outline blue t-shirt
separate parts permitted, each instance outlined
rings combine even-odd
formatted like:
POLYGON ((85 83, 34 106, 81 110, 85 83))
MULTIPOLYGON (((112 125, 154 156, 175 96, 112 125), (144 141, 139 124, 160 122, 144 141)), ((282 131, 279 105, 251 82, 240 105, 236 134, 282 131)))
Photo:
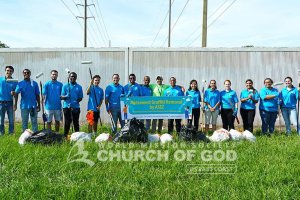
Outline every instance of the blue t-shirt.
POLYGON ((105 97, 108 102, 108 109, 113 110, 119 110, 121 109, 120 102, 120 97, 123 93, 124 95, 124 90, 123 86, 119 84, 117 85, 116 85, 113 83, 106 87, 105 93, 105 97))
POLYGON ((271 112, 278 112, 279 94, 278 90, 275 88, 269 88, 265 87, 260 90, 260 100, 259 109, 271 112), (271 99, 265 99, 267 95, 275 95, 275 98, 271 99))
POLYGON ((176 85, 173 87, 172 86, 165 90, 164 92, 164 96, 184 96, 184 93, 182 91, 181 87, 180 87, 176 85))
POLYGON ((202 106, 200 105, 201 99, 201 95, 199 90, 197 91, 193 90, 189 90, 186 92, 186 96, 191 96, 192 98, 192 108, 199 108, 202 106))
POLYGON ((13 98, 11 94, 12 91, 15 91, 16 87, 18 83, 16 82, 7 82, 5 77, 0 77, 0 101, 12 101, 13 99, 13 98))
POLYGON ((69 98, 65 100, 64 100, 63 104, 63 108, 80 108, 80 106, 78 100, 83 98, 83 92, 82 88, 79 84, 75 83, 76 84, 68 83, 70 84, 67 83, 63 85, 62 89, 61 96, 68 96, 69 98), (70 95, 69 92, 69 88, 70 90, 70 95))
POLYGON ((297 88, 294 87, 289 90, 288 90, 287 87, 283 88, 279 95, 280 102, 283 108, 287 108, 296 109, 297 99, 298 101, 299 96, 297 88))
POLYGON ((50 110, 61 110, 61 101, 60 96, 61 98, 61 93, 63 85, 62 83, 58 81, 54 81, 50 80, 44 84, 42 93, 45 97, 45 109, 50 110))
POLYGON ((151 88, 149 87, 151 86, 146 87, 148 86, 142 85, 141 88, 142 92, 142 96, 153 96, 153 92, 151 88))
POLYGON ((21 99, 20 108, 23 109, 27 109, 36 108, 37 106, 37 102, 36 98, 38 97, 36 96, 40 94, 38 83, 32 80, 26 81, 27 80, 22 80, 24 81, 19 82, 17 86, 15 92, 18 93, 16 94, 21 93, 21 99))
POLYGON ((99 106, 101 101, 103 100, 104 96, 104 94, 103 89, 98 86, 93 86, 95 85, 91 86, 90 90, 88 103, 87 108, 87 110, 98 111, 97 106, 99 106), (96 98, 95 100, 95 96, 96 94, 96 98), (96 100, 97 98, 97 102, 96 100))
POLYGON ((136 83, 132 85, 129 82, 128 84, 124 86, 124 94, 129 97, 130 96, 142 96, 142 90, 140 85, 136 83))
POLYGON ((237 95, 235 91, 234 90, 230 90, 228 91, 224 90, 220 92, 221 104, 221 108, 224 109, 234 109, 235 107, 235 103, 239 102, 238 101, 237 95))
MULTIPOLYGON (((248 98, 251 93, 253 99, 257 101, 259 100, 259 94, 257 90, 250 90, 246 89, 242 91, 240 95, 240 100, 246 98, 248 98)), ((255 103, 256 104, 252 99, 249 99, 245 102, 241 102, 241 108, 248 110, 251 110, 256 109, 255 103)))
MULTIPOLYGON (((209 104, 212 108, 213 107, 218 103, 220 102, 220 93, 217 89, 213 90, 210 88, 209 88, 205 91, 204 96, 204 102, 209 104)), ((207 110, 210 108, 206 105, 205 104, 205 109, 207 110)), ((219 105, 216 109, 217 110, 219 109, 219 105)))

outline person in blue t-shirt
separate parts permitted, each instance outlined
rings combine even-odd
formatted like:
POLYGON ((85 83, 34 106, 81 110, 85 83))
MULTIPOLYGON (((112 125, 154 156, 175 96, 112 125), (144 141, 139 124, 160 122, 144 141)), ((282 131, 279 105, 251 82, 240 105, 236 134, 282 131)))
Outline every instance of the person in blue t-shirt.
POLYGON ((244 130, 249 130, 247 131, 253 132, 253 124, 255 116, 256 107, 256 103, 258 103, 259 99, 259 94, 257 90, 253 88, 253 82, 251 79, 247 79, 245 83, 246 83, 246 89, 245 89, 241 92, 240 97, 241 104, 240 113, 242 117, 243 122, 243 126, 244 130))
POLYGON ((300 126, 297 122, 297 113, 296 106, 299 99, 299 91, 292 84, 292 78, 287 76, 284 80, 286 85, 286 87, 282 89, 282 90, 279 95, 280 104, 282 115, 284 119, 286 128, 286 134, 290 136, 291 130, 291 122, 297 130, 299 135, 300 134, 300 130, 299 126, 297 129, 297 125, 300 126))
POLYGON ((119 84, 119 82, 120 78, 118 74, 113 74, 112 78, 113 82, 106 87, 105 94, 105 99, 106 109, 109 115, 110 114, 111 114, 114 124, 114 126, 112 126, 112 132, 115 133, 117 132, 117 125, 118 119, 120 123, 122 129, 126 121, 122 120, 121 113, 120 99, 121 95, 124 95, 124 90, 123 86, 119 84))
POLYGON ((40 98, 39 94, 40 94, 39 88, 37 82, 30 79, 31 73, 32 72, 28 69, 24 69, 23 72, 24 80, 18 83, 15 92, 16 93, 15 98, 14 110, 18 109, 17 108, 18 94, 21 93, 21 101, 20 105, 22 121, 22 128, 24 132, 27 128, 28 130, 28 126, 29 114, 31 118, 32 128, 33 133, 38 131, 37 115, 40 110, 40 98))
POLYGON ((199 124, 200 112, 200 108, 201 96, 200 92, 198 88, 198 85, 196 80, 191 80, 190 82, 190 86, 187 92, 186 91, 186 96, 191 96, 192 98, 192 119, 188 119, 188 125, 192 126, 192 121, 194 118, 194 126, 198 131, 199 124))
POLYGON ((47 120, 47 129, 51 130, 51 126, 53 118, 54 116, 55 124, 55 131, 59 133, 60 123, 61 119, 62 121, 62 114, 61 97, 61 93, 63 85, 61 82, 57 81, 58 74, 58 70, 53 70, 50 72, 51 76, 51 80, 47 82, 44 84, 42 93, 45 104, 45 112, 47 120))
POLYGON ((77 78, 77 74, 75 72, 71 72, 69 75, 69 83, 64 84, 62 88, 61 97, 64 100, 63 105, 63 110, 65 122, 64 125, 64 136, 67 137, 69 133, 71 123, 73 123, 73 125, 75 132, 79 132, 79 124, 80 108, 80 104, 78 104, 82 101, 83 97, 83 93, 82 86, 80 85, 76 82, 77 78))
MULTIPOLYGON (((176 79, 175 77, 171 77, 170 80, 170 87, 164 91, 164 96, 184 96, 184 94, 181 87, 177 86, 176 83, 176 79)), ((174 133, 173 132, 174 119, 168 119, 168 133, 170 134, 174 133)), ((181 119, 175 119, 176 127, 176 131, 178 134, 181 130, 181 119)))
POLYGON ((128 84, 124 86, 124 93, 127 97, 134 96, 142 96, 142 91, 141 87, 138 83, 134 82, 136 81, 136 77, 135 74, 130 74, 129 77, 129 82, 128 84))
MULTIPOLYGON (((141 85, 141 90, 142 96, 153 96, 153 92, 149 84, 150 84, 150 78, 149 76, 145 76, 143 80, 144 80, 144 85, 141 85)), ((151 123, 151 119, 146 119, 146 130, 148 131, 150 129, 151 123)))
POLYGON ((88 132, 89 130, 90 134, 93 130, 93 133, 97 133, 97 126, 100 116, 100 108, 102 104, 104 98, 104 94, 103 90, 99 85, 101 77, 99 75, 95 75, 92 79, 88 88, 87 89, 87 95, 89 95, 88 103, 87 107, 87 111, 92 111, 94 120, 92 126, 89 122, 88 128, 88 132))
POLYGON ((227 130, 234 129, 234 123, 236 116, 237 118, 238 106, 238 100, 237 95, 235 91, 231 89, 231 81, 229 80, 224 80, 225 90, 221 91, 220 95, 221 109, 221 116, 223 124, 223 128, 227 130))
POLYGON ((14 119, 13 114, 14 116, 13 105, 13 98, 14 92, 18 83, 16 82, 12 82, 13 78, 12 79, 12 75, 14 72, 14 68, 11 66, 6 66, 5 69, 5 75, 4 77, 0 77, 0 123, 0 135, 3 135, 5 132, 4 121, 5 117, 5 113, 7 112, 9 124, 9 134, 13 134, 14 132, 14 119))
POLYGON ((279 101, 278 96, 279 98, 279 93, 277 89, 272 87, 273 81, 271 78, 266 78, 264 81, 265 87, 260 90, 260 102, 259 106, 260 114, 262 122, 262 133, 266 135, 269 130, 269 135, 274 132, 276 119, 278 114, 278 107, 279 101))
POLYGON ((219 114, 220 104, 220 93, 217 89, 216 81, 211 79, 208 88, 204 94, 205 112, 205 132, 207 132, 209 128, 209 124, 211 123, 212 125, 212 129, 213 131, 216 130, 216 126, 217 120, 219 114))

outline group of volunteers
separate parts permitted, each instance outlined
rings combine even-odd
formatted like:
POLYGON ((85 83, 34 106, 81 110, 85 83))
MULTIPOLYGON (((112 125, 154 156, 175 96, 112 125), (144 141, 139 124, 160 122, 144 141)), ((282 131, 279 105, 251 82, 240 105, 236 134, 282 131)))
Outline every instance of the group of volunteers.
MULTIPOLYGON (((208 88, 204 91, 200 92, 198 85, 196 80, 191 80, 188 90, 183 87, 176 84, 176 78, 172 76, 169 80, 169 85, 163 84, 163 76, 156 76, 156 84, 150 84, 150 76, 145 76, 143 80, 143 84, 136 83, 136 78, 135 74, 129 74, 129 83, 124 86, 119 84, 120 78, 118 74, 113 74, 112 79, 112 83, 107 86, 104 93, 103 89, 99 86, 101 77, 98 74, 93 77, 86 91, 88 98, 87 112, 93 114, 92 119, 93 123, 89 123, 88 128, 89 132, 97 133, 97 125, 100 118, 100 108, 104 99, 107 113, 112 117, 115 124, 119 121, 122 128, 125 123, 121 116, 121 111, 120 98, 124 95, 128 97, 133 96, 190 96, 192 99, 192 118, 188 120, 188 124, 193 125, 198 130, 201 110, 203 110, 205 118, 205 131, 208 132, 210 123, 212 126, 212 130, 216 130, 217 119, 220 113, 224 129, 230 130, 235 128, 234 123, 237 118, 239 106, 239 100, 236 92, 231 89, 231 80, 224 80, 224 90, 218 91, 216 80, 210 80, 208 88)), ((77 83, 77 74, 74 72, 69 73, 68 83, 63 84, 57 80, 59 74, 55 69, 50 72, 51 79, 43 85, 40 99, 40 90, 37 82, 31 79, 31 72, 28 68, 23 70, 24 79, 20 82, 14 81, 13 77, 14 69, 12 66, 5 66, 5 76, 0 78, 0 134, 3 135, 5 131, 4 124, 5 115, 7 112, 9 124, 9 134, 14 133, 14 111, 17 110, 18 94, 21 93, 20 105, 23 131, 28 128, 29 115, 31 119, 32 129, 34 132, 38 131, 37 113, 40 111, 41 101, 45 107, 45 111, 47 123, 47 128, 51 129, 52 121, 54 117, 55 125, 55 132, 59 131, 62 114, 64 115, 64 134, 66 138, 69 133, 71 124, 75 132, 79 131, 80 102, 83 100, 83 91, 82 86, 77 83), (63 99, 63 105, 60 104, 63 99)), ((298 117, 296 107, 299 98, 298 89, 293 86, 291 76, 284 79, 286 85, 281 92, 274 88, 272 79, 267 77, 264 81, 264 87, 259 91, 253 87, 253 82, 250 78, 246 80, 246 88, 240 93, 240 113, 242 117, 243 125, 244 130, 248 130, 253 133, 253 125, 257 103, 259 102, 259 108, 262 124, 262 134, 269 134, 274 132, 277 115, 281 112, 285 122, 287 136, 291 133, 291 123, 298 129, 297 124, 298 117)), ((144 121, 146 129, 153 132, 162 133, 163 119, 148 119, 144 121)), ((168 119, 168 133, 173 134, 174 119, 168 119)), ((182 124, 180 119, 175 119, 176 132, 180 132, 182 124)), ((116 126, 112 126, 112 132, 116 133, 116 126)))

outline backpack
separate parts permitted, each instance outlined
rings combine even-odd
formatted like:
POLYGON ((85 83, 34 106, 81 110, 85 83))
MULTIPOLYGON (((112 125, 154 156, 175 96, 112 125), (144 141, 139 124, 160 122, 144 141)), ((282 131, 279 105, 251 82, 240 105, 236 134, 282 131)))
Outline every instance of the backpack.
POLYGON ((135 118, 134 118, 130 120, 129 120, 121 130, 121 131, 117 133, 114 137, 113 141, 114 143, 119 142, 142 142, 144 143, 148 141, 148 136, 146 132, 146 130, 143 123, 135 118))

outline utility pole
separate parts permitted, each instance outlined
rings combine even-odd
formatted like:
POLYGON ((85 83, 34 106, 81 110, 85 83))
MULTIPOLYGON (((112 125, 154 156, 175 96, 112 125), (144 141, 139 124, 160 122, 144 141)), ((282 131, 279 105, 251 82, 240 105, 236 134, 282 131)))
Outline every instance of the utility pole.
POLYGON ((168 42, 168 47, 172 46, 171 45, 171 0, 169 0, 169 27, 168 42))
POLYGON ((203 0, 203 18, 202 33, 202 47, 206 47, 207 45, 207 12, 208 2, 207 0, 203 0))
POLYGON ((84 8, 84 17, 78 16, 77 17, 77 18, 81 18, 84 19, 84 47, 87 47, 87 19, 90 18, 95 18, 93 17, 87 17, 87 7, 92 5, 96 6, 93 4, 89 4, 88 6, 87 1, 88 0, 84 0, 84 5, 80 4, 76 4, 76 6, 83 6, 84 8))

